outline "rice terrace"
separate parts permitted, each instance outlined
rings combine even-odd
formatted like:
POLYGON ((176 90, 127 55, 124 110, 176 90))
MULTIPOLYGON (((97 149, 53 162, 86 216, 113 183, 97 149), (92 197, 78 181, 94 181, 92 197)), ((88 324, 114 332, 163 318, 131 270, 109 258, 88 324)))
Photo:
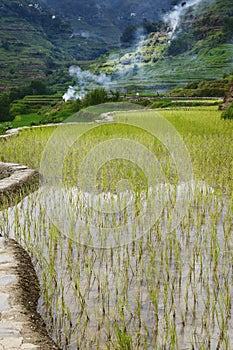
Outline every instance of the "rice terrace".
POLYGON ((74 0, 68 6, 64 0, 30 2, 26 1, 8 3, 4 1, 0 8, 4 15, 0 20, 0 63, 2 70, 0 76, 0 333, 0 349, 123 350, 233 350, 233 238, 232 215, 233 183, 233 63, 232 1, 210 0, 165 1, 163 9, 158 1, 132 2, 88 1, 84 4, 74 0), (20 29, 17 37, 5 29, 10 20, 20 29), (25 60, 31 60, 31 73, 24 64, 25 60))

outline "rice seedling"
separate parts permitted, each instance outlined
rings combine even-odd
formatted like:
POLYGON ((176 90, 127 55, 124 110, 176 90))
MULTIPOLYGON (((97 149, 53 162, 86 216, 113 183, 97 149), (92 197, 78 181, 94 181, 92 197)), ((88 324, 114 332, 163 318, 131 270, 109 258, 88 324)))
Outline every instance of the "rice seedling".
MULTIPOLYGON (((54 153, 50 161, 53 165, 64 159, 62 172, 64 184, 64 192, 55 187, 44 196, 43 192, 35 191, 15 206, 1 211, 0 216, 2 234, 15 238, 31 253, 41 284, 41 299, 38 307, 53 337, 63 349, 115 349, 119 350, 142 349, 229 349, 233 342, 232 329, 233 266, 232 213, 232 150, 229 146, 232 139, 232 123, 220 119, 220 112, 213 109, 192 110, 160 111, 180 132, 191 157, 194 175, 192 200, 188 201, 183 214, 174 226, 174 207, 185 189, 178 182, 178 172, 174 164, 174 159, 165 145, 146 130, 135 126, 127 127, 121 124, 126 120, 134 125, 136 120, 156 118, 155 111, 115 113, 116 123, 102 125, 100 129, 90 128, 87 133, 75 142, 65 155, 54 153), (158 218, 146 233, 142 234, 143 222, 133 218, 143 216, 147 209, 146 205, 151 189, 148 184, 149 170, 146 175, 142 168, 143 159, 132 162, 124 158, 111 159, 104 163, 96 173, 96 188, 93 196, 81 190, 82 184, 77 176, 83 165, 83 158, 93 165, 94 154, 89 157, 90 150, 105 142, 109 153, 115 154, 114 144, 106 143, 110 140, 124 138, 140 144, 156 156, 165 180, 162 187, 157 187, 156 210, 158 218), (54 213, 56 209, 61 221, 54 223, 54 213), (124 225, 124 237, 115 229, 124 225), (63 199, 69 207, 61 203, 63 199), (133 206, 126 205, 130 200, 133 206), (176 185, 177 191, 172 190, 176 185)), ((0 157, 7 161, 20 162, 39 170, 41 157, 47 142, 56 128, 49 127, 24 131, 11 139, 0 141, 1 148, 0 157)), ((72 135, 74 128, 85 128, 81 125, 65 125, 64 135, 72 135)), ((137 153, 139 159, 145 153, 137 153)))

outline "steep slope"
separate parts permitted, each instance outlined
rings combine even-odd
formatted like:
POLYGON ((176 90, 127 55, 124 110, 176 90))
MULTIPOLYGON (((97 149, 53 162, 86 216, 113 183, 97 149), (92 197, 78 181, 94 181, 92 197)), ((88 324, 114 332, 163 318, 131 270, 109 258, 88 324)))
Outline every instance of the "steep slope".
POLYGON ((47 77, 52 81, 57 78, 62 77, 63 73, 58 71, 73 63, 78 59, 93 59, 107 50, 103 45, 89 41, 79 37, 72 37, 73 31, 68 23, 56 16, 43 5, 27 0, 15 1, 1 0, 0 7, 0 89, 3 90, 12 86, 23 84, 28 80, 35 78, 41 79, 47 77))
POLYGON ((123 88, 128 88, 142 90, 159 90, 162 92, 176 86, 183 85, 190 81, 221 78, 224 75, 230 75, 233 71, 233 5, 232 0, 188 0, 183 3, 182 16, 175 18, 182 3, 169 14, 165 16, 165 20, 171 18, 167 21, 168 29, 155 33, 151 33, 148 39, 139 41, 136 47, 111 54, 105 61, 100 63, 97 69, 101 69, 114 75, 114 85, 119 85, 123 88), (199 6, 187 6, 195 3, 199 6))
POLYGON ((221 109, 225 109, 230 105, 233 103, 233 80, 229 86, 229 88, 224 99, 224 102, 221 109))
POLYGON ((231 0, 202 0, 199 5, 190 11, 185 12, 174 35, 173 39, 169 48, 169 54, 174 55, 190 50, 198 52, 202 49, 207 49, 208 50, 217 47, 221 44, 228 43, 233 43, 233 4, 231 0))
POLYGON ((44 0, 44 2, 66 19, 70 20, 75 32, 104 42, 115 45, 119 44, 119 39, 124 28, 129 25, 137 23, 141 23, 146 19, 149 21, 159 20, 163 12, 168 10, 174 2, 173 0, 148 0, 144 1, 138 0, 90 0, 86 1, 80 0, 44 0))

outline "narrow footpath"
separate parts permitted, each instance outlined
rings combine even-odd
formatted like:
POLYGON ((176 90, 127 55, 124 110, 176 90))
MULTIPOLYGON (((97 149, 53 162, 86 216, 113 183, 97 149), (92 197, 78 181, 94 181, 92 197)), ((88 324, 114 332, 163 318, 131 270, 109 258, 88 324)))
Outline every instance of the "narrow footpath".
POLYGON ((31 262, 30 258, 23 248, 13 240, 7 239, 0 237, 0 350, 8 350, 39 349, 50 350, 58 348, 49 336, 46 330, 44 322, 36 310, 39 296, 39 283, 35 272, 31 262))
MULTIPOLYGON (((59 350, 59 348, 48 335, 44 321, 37 312, 37 306, 40 295, 40 291, 39 282, 30 258, 26 251, 15 241, 1 236, 1 222, 0 224, 0 350, 19 350, 28 349, 59 350)), ((34 170, 29 169, 25 166, 9 163, 4 163, 0 162, 0 204, 5 210, 8 205, 15 205, 20 199, 22 195, 26 195, 30 189, 32 185, 38 183, 38 173, 34 170)))

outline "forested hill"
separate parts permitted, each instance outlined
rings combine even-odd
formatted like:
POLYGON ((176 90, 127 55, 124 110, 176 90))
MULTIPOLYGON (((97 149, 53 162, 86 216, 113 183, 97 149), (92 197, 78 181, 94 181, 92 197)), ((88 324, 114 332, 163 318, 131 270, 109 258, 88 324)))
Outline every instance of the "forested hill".
POLYGON ((111 44, 118 44, 122 32, 127 26, 141 23, 146 20, 150 22, 158 21, 164 13, 170 9, 178 1, 174 0, 147 0, 143 1, 139 0, 87 0, 43 0, 47 5, 66 19, 70 21, 75 32, 94 39, 104 41, 111 44))
POLYGON ((174 87, 183 86, 187 83, 194 81, 221 79, 224 76, 232 75, 233 71, 233 4, 232 0, 213 0, 179 2, 180 16, 176 7, 168 16, 167 27, 152 31, 146 39, 140 41, 134 46, 130 41, 133 35, 127 35, 126 39, 129 38, 129 44, 127 48, 110 55, 98 65, 96 71, 101 70, 118 77, 122 87, 129 85, 136 89, 144 91, 145 87, 155 90, 166 91, 174 87), (195 3, 194 7, 189 5, 195 3))
POLYGON ((43 4, 34 1, 26 0, 14 1, 16 0, 1 0, 0 5, 0 90, 4 90, 12 86, 25 83, 25 81, 35 78, 45 78, 53 80, 62 79, 63 73, 69 65, 81 59, 94 59, 106 51, 106 46, 83 38, 79 36, 73 36, 73 30, 69 22, 62 19, 43 4))
POLYGON ((217 47, 221 44, 233 43, 233 4, 232 0, 202 0, 199 6, 197 6, 195 12, 191 11, 187 12, 183 17, 171 43, 169 53, 173 55, 190 50, 195 48, 196 54, 201 48, 206 50, 217 47))
POLYGON ((69 83, 68 66, 84 63, 87 67, 86 61, 92 60, 113 49, 117 49, 116 54, 112 51, 109 57, 105 56, 98 62, 93 70, 104 70, 108 73, 123 72, 128 74, 122 74, 126 84, 138 82, 149 84, 153 87, 156 80, 158 84, 163 81, 163 86, 167 86, 166 79, 173 85, 194 79, 211 78, 219 78, 232 71, 233 61, 233 0, 208 0, 196 1, 166 0, 162 1, 154 0, 141 1, 137 0, 90 0, 86 1, 76 0, 1 0, 0 5, 0 91, 6 91, 15 86, 29 83, 33 78, 45 79, 48 85, 69 83), (168 36, 170 22, 161 27, 157 21, 166 18, 166 13, 177 16, 176 12, 171 12, 175 4, 184 9, 172 37, 168 36), (144 28, 149 37, 135 49, 130 40, 134 37, 134 33, 139 27, 144 28), (118 49, 123 36, 125 46, 129 46, 126 51, 118 49), (189 3, 194 3, 198 6, 189 7, 189 3), (129 78, 128 72, 132 73, 129 78))

